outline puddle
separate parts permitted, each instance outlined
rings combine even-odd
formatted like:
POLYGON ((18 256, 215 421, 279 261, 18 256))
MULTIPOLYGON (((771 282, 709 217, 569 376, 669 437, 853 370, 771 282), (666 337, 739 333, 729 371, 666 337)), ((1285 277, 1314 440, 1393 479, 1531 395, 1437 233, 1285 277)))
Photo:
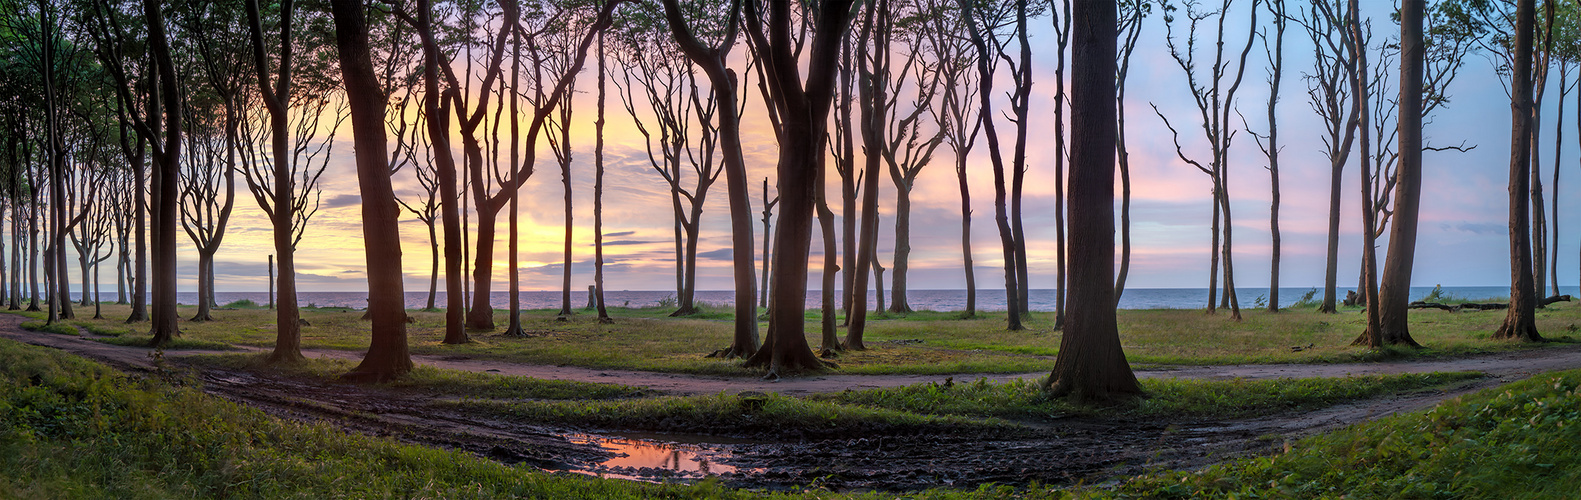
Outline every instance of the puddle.
POLYGON ((730 476, 742 472, 751 472, 751 469, 741 470, 734 466, 719 462, 731 458, 732 453, 719 445, 739 444, 728 438, 659 434, 592 435, 569 435, 570 441, 598 446, 612 452, 614 456, 581 472, 594 475, 644 481, 654 481, 668 478, 685 479, 698 479, 712 475, 730 476))

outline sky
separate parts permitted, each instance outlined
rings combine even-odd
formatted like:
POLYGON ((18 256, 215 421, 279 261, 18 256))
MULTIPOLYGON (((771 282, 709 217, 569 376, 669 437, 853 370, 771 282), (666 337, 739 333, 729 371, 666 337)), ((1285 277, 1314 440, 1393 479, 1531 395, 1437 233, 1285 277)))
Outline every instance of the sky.
MULTIPOLYGON (((1473 54, 1448 92, 1452 97, 1423 132, 1430 144, 1476 146, 1469 152, 1425 152, 1422 215, 1413 285, 1478 286, 1508 284, 1507 193, 1510 107, 1487 54, 1473 54)), ((1207 286, 1212 203, 1210 178, 1177 158, 1171 136, 1151 107, 1155 106, 1182 131, 1181 144, 1188 157, 1207 156, 1181 70, 1166 52, 1162 18, 1149 16, 1132 63, 1126 103, 1132 170, 1132 260, 1128 288, 1197 288, 1207 286)), ((674 290, 674 246, 668 188, 649 165, 643 141, 609 88, 604 226, 606 287, 611 290, 674 290)), ((1310 41, 1293 24, 1287 34, 1286 72, 1278 111, 1283 148, 1281 159, 1282 286, 1320 287, 1323 279, 1330 170, 1320 139, 1320 122, 1309 106, 1301 73, 1311 68, 1310 41)), ((358 291, 366 289, 357 185, 349 124, 343 128, 322 182, 321 208, 308 225, 297 258, 299 288, 304 291, 358 291)), ((1034 79, 1029 160, 1024 203, 1032 288, 1055 286, 1054 148, 1045 131, 1053 130, 1055 44, 1048 18, 1033 21, 1034 79)), ((960 241, 959 193, 947 146, 920 175, 912 195, 911 287, 918 290, 964 288, 960 241)), ((1244 130, 1237 133, 1229 165, 1237 286, 1266 287, 1270 272, 1269 177, 1265 159, 1244 130)), ((535 176, 528 181, 521 198, 521 289, 558 290, 562 271, 563 202, 558 167, 542 147, 535 176)), ((592 281, 593 72, 584 71, 573 102, 574 288, 582 289, 592 281)), ((262 291, 267 287, 266 259, 273 252, 268 223, 252 198, 242 192, 216 266, 219 291, 262 291)), ((981 286, 994 286, 1002 268, 993 216, 991 172, 981 140, 970 158, 975 272, 981 286)), ((729 223, 723 178, 711 189, 703 218, 698 271, 699 290, 730 289, 729 223)), ((761 180, 773 177, 776 147, 755 87, 743 86, 751 94, 744 118, 744 141, 755 221, 762 206, 761 180)), ((1581 175, 1578 149, 1570 146, 1561 164, 1560 280, 1572 286, 1581 274, 1576 243, 1581 237, 1571 171, 1581 175)), ((1360 262, 1359 175, 1353 160, 1345 172, 1339 285, 1355 284, 1360 262)), ((401 221, 407 292, 427 290, 430 259, 427 227, 409 215, 401 221)), ((1253 129, 1266 130, 1267 75, 1258 45, 1254 50, 1236 103, 1253 129)), ((894 186, 887 175, 882 179, 880 262, 892 267, 894 186)), ((1544 186, 1551 182, 1557 85, 1552 83, 1543 115, 1544 186)), ((196 254, 182 237, 180 288, 196 290, 196 254)), ((505 289, 505 215, 501 213, 494 290, 505 289)), ((418 185, 409 168, 396 175, 397 194, 415 197, 418 185)), ((1372 1, 1377 39, 1397 28, 1372 1)), ((1244 29, 1246 1, 1232 7, 1230 27, 1244 29)), ((814 231, 812 286, 816 287, 821 245, 814 231)), ((755 223, 758 253, 762 244, 762 223, 755 223)), ((831 193, 838 193, 836 176, 831 173, 831 193)))

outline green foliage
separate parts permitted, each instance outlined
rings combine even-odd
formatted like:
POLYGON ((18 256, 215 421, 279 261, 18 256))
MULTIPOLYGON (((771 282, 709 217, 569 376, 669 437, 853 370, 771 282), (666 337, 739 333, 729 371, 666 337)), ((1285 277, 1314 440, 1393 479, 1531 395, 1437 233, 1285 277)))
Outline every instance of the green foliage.
POLYGON ((1318 307, 1320 301, 1314 298, 1317 292, 1317 288, 1311 288, 1289 307, 1289 309, 1308 310, 1318 307))
POLYGON ((260 308, 261 306, 255 302, 249 299, 240 299, 224 305, 221 307, 231 309, 254 308, 260 308))
POLYGON ((1581 479, 1581 408, 1581 395, 1577 394, 1581 371, 1569 371, 1535 377, 1521 382, 1448 401, 1431 410, 1392 417, 1297 441, 1279 455, 1238 461, 1194 472, 1175 472, 1132 479, 1112 491, 1091 491, 1082 496, 1133 498, 1339 498, 1572 498, 1581 479))

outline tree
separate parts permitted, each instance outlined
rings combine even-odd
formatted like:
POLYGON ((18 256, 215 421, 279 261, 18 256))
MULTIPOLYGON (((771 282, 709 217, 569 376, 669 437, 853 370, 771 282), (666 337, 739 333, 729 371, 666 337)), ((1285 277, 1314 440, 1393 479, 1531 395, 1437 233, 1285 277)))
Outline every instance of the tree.
MULTIPOLYGON (((155 167, 151 190, 153 258, 151 347, 164 347, 179 333, 176 324, 176 257, 177 181, 183 132, 180 114, 182 97, 161 2, 149 0, 142 1, 142 27, 146 28, 147 62, 140 68, 145 72, 141 82, 148 90, 145 115, 132 110, 141 102, 132 95, 132 80, 126 61, 141 60, 141 56, 128 56, 128 50, 139 45, 122 25, 121 4, 112 5, 109 0, 96 0, 86 28, 94 42, 97 59, 114 83, 120 120, 136 131, 141 143, 146 142, 155 167)), ((134 311, 128 322, 137 320, 137 298, 134 292, 134 311)), ((141 161, 133 161, 134 169, 140 167, 141 161)))
POLYGON ((300 350, 300 314, 297 302, 294 253, 308 221, 318 208, 318 184, 333 147, 335 132, 346 117, 344 101, 335 108, 329 118, 329 129, 322 140, 320 122, 335 97, 332 93, 338 83, 326 74, 322 56, 312 50, 324 50, 320 40, 309 38, 324 33, 322 15, 304 16, 309 23, 304 30, 294 30, 297 14, 293 0, 283 0, 280 4, 273 38, 279 45, 272 62, 265 43, 262 13, 256 0, 248 0, 247 5, 254 68, 259 98, 268 115, 268 125, 243 125, 253 129, 242 150, 245 160, 244 179, 253 197, 271 221, 275 254, 278 262, 276 344, 268 359, 269 363, 294 363, 303 359, 300 350), (270 143, 270 155, 258 151, 265 137, 270 143), (297 71, 302 71, 300 82, 295 78, 297 71), (306 50, 297 53, 298 42, 306 50), (298 68, 297 56, 304 56, 298 68))
POLYGON ((1400 7, 1400 89, 1398 122, 1399 152, 1393 225, 1379 293, 1378 331, 1367 332, 1369 345, 1397 344, 1418 345, 1410 336, 1407 323, 1410 279, 1414 259, 1421 194, 1423 106, 1423 73, 1426 53, 1423 22, 1425 7, 1425 0, 1403 0, 1400 7))
MULTIPOLYGON (((873 124, 881 133, 878 151, 896 188, 894 255, 892 267, 890 311, 897 314, 912 312, 907 297, 910 248, 911 193, 921 170, 931 162, 934 153, 944 140, 942 130, 936 128, 930 136, 923 133, 923 116, 931 110, 941 91, 942 74, 923 60, 926 38, 922 33, 927 16, 933 15, 918 1, 904 1, 893 4, 885 16, 889 25, 882 28, 885 33, 875 35, 875 42, 887 45, 898 43, 904 48, 899 72, 873 83, 891 87, 884 95, 893 101, 898 101, 903 90, 909 88, 912 92, 910 110, 902 115, 894 104, 887 106, 889 113, 873 124)), ((892 47, 885 47, 886 52, 893 51, 892 47)))
MULTIPOLYGON (((712 354, 730 358, 752 358, 759 349, 755 294, 757 293, 754 272, 751 209, 740 135, 740 114, 735 106, 720 105, 717 117, 721 151, 730 209, 734 287, 735 291, 733 340, 730 347, 712 354)), ((738 101, 739 88, 736 73, 725 64, 740 32, 743 3, 757 0, 732 0, 724 13, 717 9, 697 8, 692 11, 695 21, 689 22, 678 0, 663 0, 666 22, 682 52, 707 75, 714 100, 719 103, 734 103, 738 101), (714 45, 706 45, 698 36, 700 32, 717 40, 714 45), (708 19, 713 19, 720 24, 709 24, 708 19)))
POLYGON ((1120 36, 1118 51, 1119 63, 1116 77, 1117 97, 1117 164, 1121 181, 1120 237, 1121 243, 1118 272, 1115 283, 1115 296, 1117 304, 1123 294, 1129 271, 1131 250, 1130 209, 1131 188, 1129 162, 1129 152, 1126 141, 1125 112, 1125 94, 1131 58, 1142 30, 1142 21, 1151 10, 1153 4, 1145 0, 1120 0, 1119 5, 1120 13, 1117 17, 1120 36))
POLYGON ((1517 0, 1511 85, 1512 130, 1509 187, 1509 204, 1511 287, 1509 306, 1505 321, 1494 334, 1494 338, 1530 341, 1543 341, 1535 325, 1536 290, 1532 271, 1533 263, 1531 246, 1529 193, 1530 183, 1528 168, 1531 159, 1532 80, 1533 38, 1535 21, 1534 0, 1517 0))
POLYGON ((367 23, 362 1, 357 0, 332 0, 331 11, 335 22, 336 44, 352 122, 362 209, 363 232, 369 291, 369 310, 373 324, 373 332, 369 350, 361 363, 343 378, 355 380, 385 381, 405 373, 412 368, 407 346, 405 305, 398 220, 400 209, 395 202, 387 156, 385 130, 386 94, 382 92, 371 61, 367 23))
MULTIPOLYGON (((1279 99, 1283 68, 1283 53, 1284 35, 1289 17, 1286 12, 1284 0, 1267 0, 1267 7, 1272 18, 1274 31, 1274 43, 1270 48, 1266 31, 1260 34, 1270 66, 1268 81, 1270 90, 1267 106, 1268 133, 1260 136, 1247 125, 1247 130, 1267 159, 1271 183, 1270 220, 1271 250, 1268 312, 1278 313, 1280 309, 1279 293, 1281 246, 1281 237, 1279 225, 1280 196, 1279 157, 1281 150, 1278 140, 1277 104, 1279 99)), ((1243 125, 1247 120, 1242 116, 1243 125)))
POLYGON ((646 140, 649 163, 669 187, 676 234, 677 309, 671 316, 695 315, 696 267, 701 218, 709 190, 724 171, 719 152, 719 129, 714 120, 720 105, 715 95, 698 85, 697 67, 672 41, 663 13, 638 9, 628 11, 624 19, 628 26, 623 31, 621 57, 624 77, 620 95, 623 105, 646 140), (695 179, 689 189, 684 183, 688 170, 695 179))
POLYGON ((1088 400, 1103 400, 1142 393, 1135 377, 1125 359, 1119 338, 1114 305, 1114 184, 1116 125, 1116 89, 1113 78, 1117 70, 1114 2, 1077 2, 1073 10, 1071 99, 1072 125, 1069 226, 1071 239, 1085 243, 1071 247, 1071 293, 1067 323, 1053 371, 1044 384, 1052 395, 1088 400))
POLYGON ((1016 239, 1006 209, 1005 169, 998 132, 993 119, 992 84, 995 78, 995 67, 989 62, 997 57, 985 40, 997 32, 1006 16, 1002 5, 993 12, 981 11, 981 7, 995 7, 991 5, 978 6, 971 0, 957 0, 961 7, 969 39, 976 54, 978 81, 981 86, 978 96, 984 136, 994 176, 995 196, 995 219, 1000 237, 1005 272, 1007 307, 1007 329, 1014 331, 1023 329, 1021 322, 1021 309, 1014 306, 1020 303, 1017 267, 1016 239))
POLYGON ((603 182, 605 169, 604 156, 604 141, 606 82, 606 57, 605 32, 600 32, 597 41, 597 115, 595 123, 595 175, 594 198, 594 244, 595 250, 593 300, 597 310, 598 322, 602 324, 614 323, 606 309, 604 296, 603 216, 602 210, 603 190, 603 182))
POLYGON ((1178 159, 1209 176, 1212 182, 1213 207, 1209 292, 1207 310, 1210 314, 1216 311, 1217 280, 1221 255, 1223 262, 1224 299, 1231 312, 1231 319, 1240 320, 1241 316, 1235 291, 1233 269, 1233 221, 1228 189, 1230 150, 1235 134, 1229 115, 1234 107, 1235 97, 1244 76, 1247 57, 1255 39, 1259 0, 1253 0, 1249 9, 1250 17, 1247 39, 1233 68, 1233 76, 1229 74, 1230 63, 1225 60, 1225 26, 1234 0, 1224 0, 1217 11, 1199 11, 1195 0, 1187 0, 1184 4, 1190 34, 1183 47, 1177 44, 1174 32, 1176 7, 1166 1, 1163 8, 1169 34, 1166 40, 1172 58, 1185 74, 1185 80, 1199 115, 1200 125, 1209 148, 1207 164, 1186 154, 1180 142, 1179 134, 1155 104, 1155 112, 1172 132, 1178 159), (1215 17, 1217 25, 1212 64, 1204 81, 1200 81, 1196 71, 1195 33, 1199 23, 1215 17), (1227 88, 1223 87, 1226 76, 1232 78, 1227 88))
POLYGON ((939 78, 952 84, 943 85, 938 105, 931 107, 930 112, 953 153, 954 166, 961 198, 961 241, 966 290, 966 308, 962 316, 968 319, 976 317, 976 286, 971 244, 971 213, 968 180, 968 158, 976 143, 982 124, 981 116, 971 103, 979 90, 972 56, 967 52, 971 48, 958 34, 966 27, 959 10, 947 0, 927 0, 927 24, 924 30, 939 78))
POLYGON ((1350 55, 1342 49, 1344 20, 1343 6, 1317 2, 1302 10, 1301 24, 1313 42, 1314 57, 1312 71, 1302 76, 1306 82, 1309 105, 1324 122, 1324 151, 1330 163, 1330 188, 1324 293, 1319 312, 1336 313, 1336 291, 1342 174, 1357 134, 1357 102, 1350 97, 1351 87, 1349 80, 1350 55))
POLYGON ((775 236, 774 275, 770 299, 769 328, 763 347, 744 364, 767 369, 769 378, 827 366, 809 348, 805 338, 804 314, 812 216, 818 171, 823 164, 827 117, 832 103, 840 49, 850 23, 852 1, 834 0, 811 6, 801 15, 812 24, 811 47, 805 58, 806 78, 800 77, 802 64, 793 48, 791 3, 773 1, 761 7, 756 0, 746 0, 743 16, 750 47, 767 77, 766 84, 773 98, 770 104, 782 122, 777 170, 782 203, 779 228, 775 236))

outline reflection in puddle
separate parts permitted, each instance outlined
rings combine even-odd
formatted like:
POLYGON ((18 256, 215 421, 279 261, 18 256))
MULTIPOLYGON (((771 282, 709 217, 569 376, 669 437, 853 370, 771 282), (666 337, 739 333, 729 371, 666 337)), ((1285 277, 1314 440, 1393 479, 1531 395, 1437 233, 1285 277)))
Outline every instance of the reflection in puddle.
POLYGON ((613 457, 599 463, 587 472, 604 476, 650 481, 661 478, 699 478, 711 475, 732 475, 739 471, 736 467, 719 463, 719 459, 727 459, 732 455, 727 451, 696 442, 684 443, 675 440, 686 440, 684 436, 654 435, 658 440, 629 437, 579 435, 570 437, 573 442, 599 446, 613 453, 613 457))

